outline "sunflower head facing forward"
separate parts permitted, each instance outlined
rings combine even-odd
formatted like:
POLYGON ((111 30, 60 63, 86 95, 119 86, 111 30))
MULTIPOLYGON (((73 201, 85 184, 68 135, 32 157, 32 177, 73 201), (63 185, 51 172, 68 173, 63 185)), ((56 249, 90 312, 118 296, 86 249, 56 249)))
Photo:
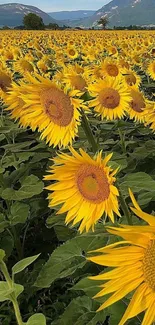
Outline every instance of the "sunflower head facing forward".
POLYGON ((93 99, 89 102, 89 106, 94 108, 95 111, 100 115, 102 119, 105 118, 108 120, 111 120, 123 117, 126 111, 129 107, 129 103, 131 99, 130 93, 127 86, 124 83, 122 79, 118 78, 112 79, 114 78, 107 78, 103 80, 99 80, 96 84, 89 85, 88 89, 90 93, 95 99, 93 99))
POLYGON ((86 108, 82 100, 76 97, 76 90, 74 93, 65 91, 59 86, 50 80, 39 76, 37 78, 33 78, 30 74, 27 79, 29 83, 22 84, 22 87, 18 86, 13 90, 14 94, 21 98, 24 103, 24 107, 22 116, 16 115, 16 111, 12 109, 15 106, 13 101, 11 105, 11 110, 14 117, 19 120, 20 124, 24 127, 30 126, 32 130, 38 129, 41 133, 41 138, 47 140, 45 141, 51 145, 55 146, 57 145, 66 147, 74 139, 78 132, 78 127, 80 123, 80 115, 79 108, 86 108))
POLYGON ((119 195, 117 188, 112 184, 116 181, 114 176, 117 170, 113 170, 105 164, 110 160, 111 156, 110 154, 104 159, 101 158, 101 152, 96 155, 96 157, 92 158, 81 149, 79 154, 72 148, 70 148, 72 155, 64 154, 60 154, 59 157, 54 159, 54 165, 51 167, 49 176, 45 176, 45 180, 54 180, 58 182, 50 185, 46 188, 53 193, 49 193, 49 206, 53 207, 59 204, 64 204, 58 212, 58 214, 65 213, 67 212, 66 221, 67 224, 73 221, 73 225, 77 223, 81 222, 79 229, 81 233, 86 229, 88 232, 90 228, 94 229, 96 222, 101 218, 103 214, 110 217, 114 223, 114 212, 119 215, 117 195, 119 195))

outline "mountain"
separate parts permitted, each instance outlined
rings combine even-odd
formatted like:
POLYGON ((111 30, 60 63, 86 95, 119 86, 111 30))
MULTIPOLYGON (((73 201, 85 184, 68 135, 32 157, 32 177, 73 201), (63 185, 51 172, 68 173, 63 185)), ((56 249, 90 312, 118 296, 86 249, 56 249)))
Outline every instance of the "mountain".
POLYGON ((86 18, 91 16, 97 11, 93 10, 79 10, 75 11, 67 11, 53 12, 49 12, 48 15, 49 15, 53 18, 57 20, 70 20, 68 21, 83 19, 81 18, 86 18))
MULTIPOLYGON (((76 25, 83 27, 90 27, 94 26, 94 27, 98 25, 98 21, 102 16, 106 16, 108 18, 110 27, 116 26, 143 25, 155 25, 155 0, 112 0, 107 4, 97 11, 90 17, 76 21, 76 25)), ((74 23, 75 22, 73 22, 72 27, 74 23)))
POLYGON ((31 13, 33 13, 41 17, 43 20, 45 24, 54 23, 58 23, 58 24, 60 23, 56 21, 46 13, 42 11, 36 7, 28 5, 25 5, 17 3, 7 3, 9 4, 4 4, 0 5, 0 26, 6 25, 10 27, 12 27, 23 24, 23 17, 28 14, 31 13))

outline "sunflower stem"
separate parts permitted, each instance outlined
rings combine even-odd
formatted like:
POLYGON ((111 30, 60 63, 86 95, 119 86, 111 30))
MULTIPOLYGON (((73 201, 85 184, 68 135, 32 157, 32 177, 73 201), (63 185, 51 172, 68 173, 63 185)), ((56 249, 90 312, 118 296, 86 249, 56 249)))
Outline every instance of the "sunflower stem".
MULTIPOLYGON (((11 295, 11 300, 13 304, 15 314, 17 322, 18 325, 23 325, 22 317, 20 311, 18 302, 14 291, 11 295)), ((4 261, 1 261, 0 264, 0 268, 4 276, 9 288, 11 289, 13 288, 13 284, 14 284, 11 278, 10 277, 7 267, 4 261)))
POLYGON ((123 153, 126 153, 125 139, 125 136, 120 128, 118 130, 120 138, 121 144, 122 149, 123 153))
POLYGON ((82 122, 82 126, 83 128, 89 143, 90 143, 91 146, 94 153, 96 153, 98 150, 98 144, 97 144, 92 131, 88 120, 83 110, 81 108, 82 122))
POLYGON ((119 199, 121 206, 123 212, 125 217, 126 217, 128 224, 130 225, 134 224, 132 222, 132 218, 129 210, 124 197, 118 185, 117 186, 117 187, 119 191, 119 199))

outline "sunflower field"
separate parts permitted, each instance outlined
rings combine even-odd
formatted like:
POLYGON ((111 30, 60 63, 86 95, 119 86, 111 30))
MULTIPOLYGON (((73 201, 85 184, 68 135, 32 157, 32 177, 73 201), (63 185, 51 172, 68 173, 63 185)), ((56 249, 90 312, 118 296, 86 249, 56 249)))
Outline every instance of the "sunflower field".
POLYGON ((0 31, 0 208, 0 324, 9 325, 151 325, 155 324, 155 134, 155 44, 153 31, 9 31, 0 31))

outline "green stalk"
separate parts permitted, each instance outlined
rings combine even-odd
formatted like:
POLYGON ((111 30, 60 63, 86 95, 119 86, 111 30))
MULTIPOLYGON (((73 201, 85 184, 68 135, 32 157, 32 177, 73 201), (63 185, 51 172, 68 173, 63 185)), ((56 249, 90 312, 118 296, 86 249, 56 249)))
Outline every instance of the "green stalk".
POLYGON ((96 153, 98 150, 98 144, 97 144, 91 129, 90 125, 86 116, 83 110, 81 108, 82 122, 82 126, 86 135, 87 138, 91 146, 94 153, 96 153))
MULTIPOLYGON (((14 292, 13 292, 11 296, 11 300, 13 304, 14 309, 17 322, 18 325, 23 325, 23 323, 19 307, 17 299, 14 292)), ((13 285, 13 283, 12 279, 11 279, 5 263, 3 262, 5 261, 1 261, 0 264, 0 268, 10 289, 12 289, 13 285)))
POLYGON ((119 128, 118 130, 120 138, 122 149, 123 153, 126 153, 126 149, 124 135, 122 132, 123 131, 119 128))
POLYGON ((132 218, 129 210, 123 195, 121 191, 118 186, 117 184, 117 187, 119 191, 119 199, 121 206, 123 212, 125 217, 126 217, 128 224, 130 225, 134 224, 132 222, 132 218))
POLYGON ((23 252, 21 243, 19 235, 17 233, 16 228, 14 225, 12 228, 13 238, 14 236, 14 241, 15 245, 19 260, 21 260, 23 257, 23 252))

